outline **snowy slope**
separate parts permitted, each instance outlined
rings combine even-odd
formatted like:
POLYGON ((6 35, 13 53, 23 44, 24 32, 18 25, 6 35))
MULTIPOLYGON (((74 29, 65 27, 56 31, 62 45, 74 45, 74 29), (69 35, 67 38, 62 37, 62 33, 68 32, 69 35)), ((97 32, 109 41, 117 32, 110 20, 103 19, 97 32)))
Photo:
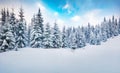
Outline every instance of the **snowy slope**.
POLYGON ((99 46, 90 46, 92 45, 87 46, 84 48, 75 50, 67 49, 49 49, 25 48, 21 49, 18 51, 12 51, 1 53, 0 54, 0 73, 120 73, 120 36, 117 36, 116 38, 110 39, 106 42, 99 46))

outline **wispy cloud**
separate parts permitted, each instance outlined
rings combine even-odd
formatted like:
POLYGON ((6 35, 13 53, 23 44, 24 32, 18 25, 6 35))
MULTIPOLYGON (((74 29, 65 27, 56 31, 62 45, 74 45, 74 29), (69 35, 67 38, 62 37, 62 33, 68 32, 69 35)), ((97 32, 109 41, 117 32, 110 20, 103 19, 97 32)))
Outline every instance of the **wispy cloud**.
POLYGON ((70 14, 72 13, 72 9, 70 4, 68 3, 66 3, 63 7, 62 9, 65 10, 67 10, 67 13, 70 14))
POLYGON ((68 3, 66 3, 63 7, 63 9, 68 9, 70 7, 68 3))

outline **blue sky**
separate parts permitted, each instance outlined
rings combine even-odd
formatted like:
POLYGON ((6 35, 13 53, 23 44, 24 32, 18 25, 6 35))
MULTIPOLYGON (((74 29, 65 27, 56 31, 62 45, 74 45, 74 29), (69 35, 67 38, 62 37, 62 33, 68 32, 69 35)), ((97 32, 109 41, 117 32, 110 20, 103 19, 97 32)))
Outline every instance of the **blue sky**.
POLYGON ((60 15, 64 15, 65 17, 69 16, 67 17, 72 16, 74 16, 76 14, 83 14, 85 12, 95 9, 111 10, 116 9, 116 11, 119 7, 120 9, 120 0, 28 0, 24 1, 24 0, 22 1, 28 4, 32 4, 36 2, 36 1, 39 2, 39 1, 44 5, 46 5, 44 6, 48 8, 47 9, 51 10, 49 11, 54 11, 59 13, 60 15))
POLYGON ((79 25, 87 25, 88 21, 89 22, 93 25, 99 24, 103 19, 104 17, 109 18, 113 16, 113 14, 116 18, 120 17, 119 12, 120 14, 120 0, 0 0, 0 8, 2 8, 6 7, 10 9, 10 8, 14 8, 16 13, 18 13, 19 9, 21 6, 21 4, 25 12, 25 17, 28 23, 30 23, 30 21, 33 15, 37 13, 38 8, 41 8, 41 11, 44 19, 44 23, 50 22, 48 23, 53 24, 56 20, 61 26, 64 25, 70 25, 74 26, 79 25))
POLYGON ((116 10, 119 6, 120 8, 120 0, 43 0, 42 2, 49 8, 52 10, 56 11, 61 14, 65 14, 70 12, 67 10, 70 10, 71 11, 69 15, 71 15, 69 16, 73 15, 77 13, 81 13, 81 14, 87 11, 94 9, 99 9, 97 8, 102 9, 107 9, 116 8, 116 10), (66 8, 65 6, 66 4, 66 8))

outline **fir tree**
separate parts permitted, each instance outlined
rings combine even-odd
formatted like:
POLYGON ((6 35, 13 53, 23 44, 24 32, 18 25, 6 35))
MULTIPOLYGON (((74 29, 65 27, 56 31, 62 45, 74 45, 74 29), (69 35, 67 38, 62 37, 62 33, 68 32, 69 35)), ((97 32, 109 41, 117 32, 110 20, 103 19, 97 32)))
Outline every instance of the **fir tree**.
POLYGON ((44 31, 43 24, 43 19, 39 8, 38 13, 35 18, 32 31, 31 32, 31 44, 30 42, 31 46, 31 47, 38 48, 43 48, 43 44, 44 34, 43 35, 44 31))
POLYGON ((66 41, 67 45, 66 43, 68 49, 69 47, 70 49, 70 41, 71 43, 70 39, 70 35, 72 31, 72 28, 70 26, 67 30, 66 28, 66 38, 67 36, 66 41))
POLYGON ((1 20, 3 22, 1 22, 3 26, 5 24, 6 18, 6 13, 5 8, 1 10, 1 20))
POLYGON ((45 48, 51 48, 52 46, 51 33, 51 31, 49 23, 47 23, 44 31, 44 37, 45 35, 43 43, 45 48))
POLYGON ((69 41, 70 39, 70 48, 75 49, 77 48, 77 44, 76 33, 75 29, 73 28, 73 29, 71 32, 69 41))
POLYGON ((56 23, 55 22, 52 32, 52 47, 55 48, 60 48, 61 46, 61 38, 60 34, 61 34, 59 29, 56 23))
POLYGON ((90 39, 90 26, 89 22, 87 28, 86 26, 85 36, 86 42, 89 43, 90 39))
POLYGON ((23 9, 21 7, 20 10, 19 14, 21 14, 19 16, 20 18, 18 22, 17 27, 16 39, 16 43, 18 46, 18 48, 22 48, 27 46, 27 38, 26 27, 26 23, 23 17, 24 17, 23 14, 23 9))
POLYGON ((2 27, 0 38, 0 51, 4 51, 5 53, 5 51, 14 49, 15 45, 15 40, 14 36, 11 31, 9 25, 8 21, 7 23, 6 21, 5 23, 2 27))
POLYGON ((77 46, 78 48, 82 48, 82 47, 86 46, 85 34, 84 33, 80 27, 79 26, 76 33, 77 37, 76 40, 77 38, 76 42, 77 40, 77 46))
POLYGON ((17 23, 15 16, 14 11, 12 8, 12 13, 10 15, 9 21, 10 25, 10 29, 12 32, 15 37, 16 35, 16 29, 17 31, 16 27, 17 23))
POLYGON ((118 33, 119 25, 117 21, 117 19, 115 19, 115 27, 114 32, 114 36, 118 36, 118 35, 119 31, 118 33))
POLYGON ((67 35, 66 30, 64 25, 62 33, 62 48, 66 48, 67 46, 67 35))
POLYGON ((110 37, 108 38, 112 37, 112 23, 110 18, 108 23, 109 27, 109 29, 108 27, 109 31, 107 35, 110 37))
POLYGON ((94 29, 95 29, 92 25, 90 33, 90 41, 89 42, 91 45, 95 45, 95 36, 94 29))
POLYGON ((99 25, 96 25, 94 33, 95 33, 95 45, 100 45, 101 43, 101 29, 99 25))
POLYGON ((108 41, 107 40, 107 34, 106 30, 107 30, 106 26, 107 22, 105 17, 104 20, 102 24, 101 25, 101 31, 102 35, 101 40, 104 42, 108 41))
POLYGON ((112 20, 111 28, 112 26, 111 30, 113 31, 111 31, 112 35, 112 37, 114 37, 115 29, 115 20, 113 15, 112 20))
POLYGON ((120 35, 120 17, 119 19, 118 26, 118 31, 120 35))

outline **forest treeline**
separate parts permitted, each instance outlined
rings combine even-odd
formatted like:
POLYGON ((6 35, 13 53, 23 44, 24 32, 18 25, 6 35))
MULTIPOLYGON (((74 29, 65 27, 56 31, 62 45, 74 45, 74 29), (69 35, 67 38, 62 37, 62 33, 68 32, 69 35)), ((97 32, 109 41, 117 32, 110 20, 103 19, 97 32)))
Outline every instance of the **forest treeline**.
POLYGON ((31 24, 30 24, 27 29, 27 24, 25 19, 24 17, 24 13, 22 8, 19 9, 19 19, 17 19, 15 14, 14 11, 10 12, 9 10, 4 8, 4 9, 1 10, 0 25, 0 52, 4 52, 10 50, 16 50, 16 51, 20 48, 28 47, 35 48, 41 48, 45 49, 54 48, 73 48, 71 49, 81 48, 87 46, 88 44, 93 45, 99 45, 103 42, 105 42, 110 38, 117 36, 120 34, 120 17, 119 20, 115 19, 113 15, 112 18, 111 18, 107 20, 106 19, 105 17, 103 20, 104 21, 99 24, 100 25, 92 26, 89 22, 88 25, 83 27, 84 26, 78 26, 77 28, 73 27, 63 27, 62 31, 60 31, 59 27, 57 26, 61 24, 55 22, 53 28, 52 26, 51 28, 49 23, 45 24, 43 24, 44 18, 43 20, 42 15, 40 9, 38 9, 38 12, 34 15, 33 16, 31 20, 31 24))

